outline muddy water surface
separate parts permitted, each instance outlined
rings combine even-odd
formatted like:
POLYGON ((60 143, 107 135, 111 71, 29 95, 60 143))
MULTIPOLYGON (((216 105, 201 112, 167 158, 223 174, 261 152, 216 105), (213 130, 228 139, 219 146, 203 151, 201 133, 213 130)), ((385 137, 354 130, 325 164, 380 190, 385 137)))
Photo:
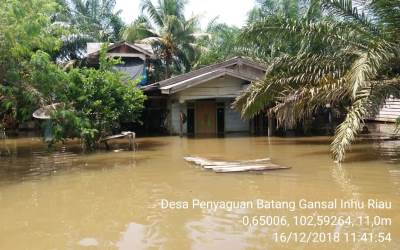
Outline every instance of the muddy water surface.
MULTIPOLYGON (((0 249, 197 249, 400 249, 400 145, 395 142, 365 142, 354 146, 346 163, 339 166, 333 163, 329 154, 329 138, 322 137, 304 138, 283 138, 245 137, 196 139, 173 137, 139 138, 139 150, 135 153, 124 151, 101 152, 83 155, 75 144, 57 148, 54 152, 48 153, 39 138, 10 139, 0 142, 0 249), (338 209, 323 210, 315 209, 290 211, 286 209, 265 210, 246 208, 228 210, 192 209, 160 209, 160 199, 190 202, 194 199, 209 201, 252 201, 257 199, 289 201, 310 200, 351 200, 363 202, 372 199, 392 201, 392 209, 338 209), (225 160, 238 160, 271 157, 275 163, 290 166, 290 170, 269 172, 264 174, 218 174, 200 169, 185 162, 182 157, 187 155, 195 155, 225 160), (319 215, 360 217, 379 218, 374 225, 315 226, 295 225, 294 216, 315 216, 319 215), (311 232, 340 233, 341 237, 336 243, 299 243, 300 239, 291 239, 286 243, 279 242, 273 235, 284 233, 288 235, 294 232, 307 234, 311 232), (288 217, 290 225, 243 225, 243 217, 270 216, 288 217), (357 236, 353 239, 353 232, 372 233, 372 239, 362 240, 357 236), (379 233, 386 236, 390 232, 391 241, 379 242, 379 233)), ((326 234, 319 241, 328 241, 326 234)))

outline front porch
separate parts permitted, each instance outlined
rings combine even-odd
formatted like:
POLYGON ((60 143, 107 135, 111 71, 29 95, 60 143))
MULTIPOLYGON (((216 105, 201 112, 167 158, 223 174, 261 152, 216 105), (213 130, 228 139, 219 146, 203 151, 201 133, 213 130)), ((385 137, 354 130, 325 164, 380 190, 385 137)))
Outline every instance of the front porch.
POLYGON ((188 100, 182 103, 177 101, 172 101, 170 104, 170 133, 182 135, 210 136, 223 135, 231 133, 242 133, 263 134, 267 133, 267 120, 264 114, 249 120, 242 119, 239 112, 231 108, 232 103, 235 99, 231 98, 214 98, 212 99, 188 100))

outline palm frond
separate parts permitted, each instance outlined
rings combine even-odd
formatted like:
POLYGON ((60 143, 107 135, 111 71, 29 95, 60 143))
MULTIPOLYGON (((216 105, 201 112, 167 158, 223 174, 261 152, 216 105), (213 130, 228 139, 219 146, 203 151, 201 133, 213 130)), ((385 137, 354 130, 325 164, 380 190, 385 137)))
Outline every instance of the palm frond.
MULTIPOLYGON (((343 88, 344 82, 343 78, 347 69, 351 65, 347 64, 350 58, 355 56, 350 51, 346 51, 326 55, 304 54, 294 56, 286 55, 272 61, 267 69, 265 78, 264 80, 253 84, 240 96, 239 96, 233 106, 242 112, 242 116, 249 119, 267 107, 265 106, 280 103, 291 104, 295 103, 300 92, 303 99, 305 94, 309 93, 311 97, 320 92, 327 91, 330 86, 329 93, 332 93, 330 101, 334 101, 332 89, 338 86, 331 83, 342 84, 341 88, 343 88), (301 87, 305 91, 295 91, 301 87), (290 91, 294 88, 294 92, 290 91)), ((336 95, 337 99, 343 96, 336 95)))
POLYGON ((147 37, 155 37, 160 35, 156 32, 151 25, 149 20, 144 16, 139 16, 133 23, 125 28, 122 34, 123 41, 124 40, 130 42, 135 42, 139 40, 143 39, 147 37))
POLYGON ((141 4, 141 8, 142 12, 147 12, 147 13, 150 17, 157 25, 162 26, 163 24, 163 18, 160 14, 159 10, 154 6, 151 0, 142 0, 141 4))
POLYGON ((359 7, 354 6, 353 2, 355 1, 351 0, 323 0, 323 5, 322 3, 323 8, 329 12, 329 14, 333 15, 337 17, 341 17, 345 19, 345 20, 354 21, 359 23, 366 27, 367 27, 372 31, 376 32, 380 31, 376 28, 376 25, 369 20, 367 16, 361 8, 362 5, 358 5, 359 7))
POLYGON ((381 27, 385 32, 389 32, 392 36, 396 36, 398 40, 400 31, 400 1, 396 0, 389 0, 391 1, 383 0, 368 1, 368 6, 371 11, 371 15, 373 15, 377 21, 383 24, 381 27))
POLYGON ((365 118, 377 111, 386 98, 397 95, 400 84, 397 80, 400 73, 400 40, 400 1, 371 0, 314 0, 315 6, 323 6, 322 16, 315 18, 308 15, 287 17, 280 14, 275 15, 260 11, 261 15, 256 18, 245 27, 240 37, 240 50, 249 55, 263 58, 269 65, 263 80, 254 83, 238 97, 234 103, 234 107, 240 110, 243 117, 249 118, 266 109, 275 112, 279 125, 285 127, 293 126, 309 117, 328 103, 341 108, 347 107, 345 119, 337 129, 332 148, 336 160, 343 161, 345 151, 356 136, 365 118))
POLYGON ((380 68, 391 60, 396 57, 395 51, 396 47, 384 41, 379 41, 381 42, 374 46, 376 47, 360 53, 358 57, 354 62, 347 74, 348 74, 347 79, 348 78, 349 87, 352 88, 353 98, 355 98, 358 91, 363 88, 368 87, 369 81, 377 77, 377 74, 380 68))
POLYGON ((333 140, 331 149, 335 160, 339 162, 344 160, 346 150, 348 149, 350 145, 355 139, 357 134, 360 130, 366 118, 374 116, 389 97, 397 96, 398 97, 400 93, 400 82, 397 80, 390 84, 380 82, 369 88, 360 89, 357 93, 355 101, 352 103, 344 121, 339 125, 336 131, 334 140, 333 140))

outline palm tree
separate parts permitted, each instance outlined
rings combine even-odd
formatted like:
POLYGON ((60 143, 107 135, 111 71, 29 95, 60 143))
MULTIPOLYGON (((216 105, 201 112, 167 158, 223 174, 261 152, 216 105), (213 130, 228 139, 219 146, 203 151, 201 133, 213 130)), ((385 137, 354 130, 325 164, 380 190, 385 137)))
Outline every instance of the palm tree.
POLYGON ((63 45, 60 50, 59 55, 62 59, 80 59, 84 54, 87 41, 88 42, 116 42, 120 40, 120 36, 124 26, 124 24, 120 16, 120 11, 114 11, 116 3, 116 0, 58 0, 63 9, 63 11, 55 18, 69 28, 69 34, 63 37, 63 45))
POLYGON ((306 14, 310 16, 316 16, 318 12, 318 5, 316 5, 317 0, 311 0, 309 4, 307 1, 297 0, 256 0, 256 6, 250 11, 248 21, 249 23, 253 22, 258 21, 266 17, 277 16, 288 18, 292 18, 297 16, 306 14))
POLYGON ((308 118, 319 108, 328 104, 334 107, 343 107, 345 115, 343 122, 337 127, 332 146, 333 157, 338 161, 343 161, 346 151, 362 126, 365 119, 375 114, 389 96, 400 97, 400 2, 383 0, 359 0, 355 6, 352 0, 322 0, 323 5, 324 17, 318 20, 300 19, 296 20, 280 18, 276 19, 262 19, 251 24, 244 30, 244 36, 248 39, 254 38, 263 39, 275 36, 281 39, 298 40, 300 46, 296 54, 284 54, 270 62, 270 66, 263 80, 255 83, 237 99, 234 105, 241 111, 244 117, 251 117, 267 107, 276 114, 278 122, 283 126, 292 126, 298 122, 308 118))
POLYGON ((238 38, 240 34, 240 29, 234 26, 230 26, 223 23, 219 23, 217 18, 210 21, 206 29, 206 34, 209 34, 201 39, 199 39, 199 43, 202 49, 201 53, 194 66, 196 68, 209 65, 218 62, 228 59, 228 58, 240 55, 242 53, 238 47, 238 38))
POLYGON ((142 10, 145 14, 141 16, 127 28, 123 34, 123 39, 132 42, 139 42, 151 44, 155 52, 163 62, 165 66, 165 78, 169 78, 173 72, 186 72, 190 70, 195 59, 198 54, 198 48, 196 41, 199 34, 197 32, 198 21, 196 16, 186 20, 184 14, 184 7, 186 2, 183 0, 159 0, 156 6, 149 0, 142 0, 142 10))
MULTIPOLYGON (((261 25, 278 20, 315 20, 319 19, 321 15, 320 0, 311 0, 307 1, 301 0, 256 0, 256 5, 250 12, 247 22, 249 27, 250 26, 257 24, 261 25)), ((245 32, 239 40, 239 44, 242 50, 246 52, 247 55, 252 57, 262 59, 265 61, 269 61, 274 58, 280 56, 282 52, 289 54, 296 54, 301 46, 299 39, 292 39, 282 38, 275 36, 267 36, 264 32, 257 36, 253 35, 247 36, 250 32, 245 32)))

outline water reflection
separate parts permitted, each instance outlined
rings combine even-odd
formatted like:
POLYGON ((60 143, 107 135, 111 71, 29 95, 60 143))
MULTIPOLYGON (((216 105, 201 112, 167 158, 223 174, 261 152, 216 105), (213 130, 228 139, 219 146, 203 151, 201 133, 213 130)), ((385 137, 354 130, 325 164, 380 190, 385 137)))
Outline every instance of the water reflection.
POLYGON ((146 160, 143 158, 137 158, 134 153, 124 149, 126 145, 122 146, 120 150, 106 151, 101 150, 93 153, 83 153, 78 142, 72 142, 66 145, 59 145, 50 150, 45 146, 40 138, 28 138, 26 139, 11 139, 4 142, 2 146, 0 144, 0 185, 6 183, 31 180, 38 180, 59 174, 59 172, 67 172, 84 170, 98 170, 104 168, 115 167, 120 165, 125 166, 135 166, 137 161, 146 160))
POLYGON ((229 249, 249 249, 249 244, 245 241, 252 235, 252 231, 243 231, 243 229, 238 222, 241 219, 236 214, 224 215, 209 215, 205 214, 200 220, 187 223, 186 227, 188 235, 192 241, 191 245, 191 249, 223 249, 227 246, 231 246, 229 249), (228 233, 231 237, 225 237, 228 233))
POLYGON ((384 140, 374 143, 374 148, 378 151, 381 158, 387 161, 392 163, 396 163, 400 162, 400 140, 384 140))
POLYGON ((120 250, 143 249, 158 248, 162 245, 162 241, 158 237, 156 233, 152 232, 152 226, 147 226, 135 223, 129 223, 126 230, 122 233, 122 237, 120 241, 115 244, 120 250))

